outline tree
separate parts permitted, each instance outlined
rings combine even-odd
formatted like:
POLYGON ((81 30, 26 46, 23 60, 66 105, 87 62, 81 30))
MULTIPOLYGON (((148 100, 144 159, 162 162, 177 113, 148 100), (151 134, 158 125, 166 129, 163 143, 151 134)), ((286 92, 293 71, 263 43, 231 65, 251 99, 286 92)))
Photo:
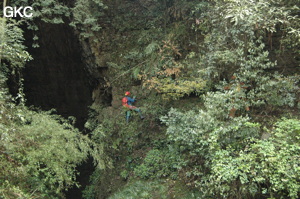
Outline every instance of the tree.
POLYGON ((0 80, 0 167, 3 168, 0 172, 0 198, 62 198, 63 192, 72 186, 77 185, 75 177, 77 173, 76 166, 80 164, 90 156, 94 157, 95 165, 102 167, 101 147, 93 142, 88 137, 83 135, 67 120, 51 112, 35 111, 28 108, 24 105, 24 94, 22 91, 22 82, 20 82, 20 89, 17 96, 18 102, 9 94, 6 83, 6 79, 8 75, 18 72, 31 57, 23 44, 23 31, 17 26, 21 24, 13 20, 6 20, 1 18, 1 34, 0 47, 1 51, 0 80))

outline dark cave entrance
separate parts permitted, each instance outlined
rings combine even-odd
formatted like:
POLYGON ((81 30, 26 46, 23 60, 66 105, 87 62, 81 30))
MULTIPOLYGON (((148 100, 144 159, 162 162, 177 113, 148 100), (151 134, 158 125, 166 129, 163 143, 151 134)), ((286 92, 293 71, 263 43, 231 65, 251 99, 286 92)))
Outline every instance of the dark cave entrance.
MULTIPOLYGON (((56 109, 57 113, 65 117, 72 116, 76 117, 76 127, 82 130, 86 119, 88 115, 88 107, 92 102, 91 94, 92 92, 92 87, 84 68, 84 64, 81 58, 80 48, 79 43, 72 30, 68 25, 64 24, 55 25, 51 24, 39 23, 39 31, 37 32, 39 39, 40 48, 29 48, 29 53, 33 56, 34 60, 30 61, 26 66, 23 72, 24 84, 24 92, 26 96, 27 104, 39 107, 43 110, 56 109)), ((30 41, 31 44, 32 35, 27 32, 26 37, 26 41, 30 41)))
MULTIPOLYGON (((95 85, 103 81, 96 80, 88 75, 89 74, 85 69, 85 64, 81 58, 82 56, 79 42, 71 27, 67 24, 47 24, 43 22, 38 22, 39 31, 35 33, 39 38, 39 48, 31 48, 33 33, 29 30, 25 31, 26 44, 29 52, 34 59, 28 63, 22 72, 22 76, 24 79, 24 91, 26 99, 26 105, 31 106, 38 107, 43 110, 56 109, 58 114, 64 117, 74 116, 76 120, 75 126, 80 130, 84 132, 84 125, 88 117, 89 107, 92 103, 92 92, 95 85)), ((82 188, 73 188, 66 192, 66 198, 75 199, 82 199, 82 191, 89 182, 89 177, 94 170, 91 158, 86 162, 76 168, 80 173, 77 179, 82 188)), ((109 93, 105 93, 108 102, 111 98, 109 93)))

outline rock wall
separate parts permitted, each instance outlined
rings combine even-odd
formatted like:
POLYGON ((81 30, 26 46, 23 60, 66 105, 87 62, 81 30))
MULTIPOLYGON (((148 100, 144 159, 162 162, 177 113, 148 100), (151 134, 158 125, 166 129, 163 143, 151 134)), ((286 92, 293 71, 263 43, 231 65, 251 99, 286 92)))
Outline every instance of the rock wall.
MULTIPOLYGON (((23 72, 24 82, 24 90, 27 101, 27 105, 32 105, 39 107, 43 110, 47 110, 55 108, 59 114, 66 117, 73 116, 77 119, 76 126, 82 129, 88 114, 88 107, 92 102, 92 89, 95 80, 91 78, 86 71, 85 66, 81 58, 81 48, 78 41, 71 28, 66 24, 55 25, 51 24, 47 24, 40 22, 38 25, 40 30, 37 32, 39 39, 39 48, 29 48, 29 52, 34 58, 34 60, 29 62, 26 66, 23 72)), ((29 31, 26 34, 26 41, 30 44, 32 36, 29 31)))

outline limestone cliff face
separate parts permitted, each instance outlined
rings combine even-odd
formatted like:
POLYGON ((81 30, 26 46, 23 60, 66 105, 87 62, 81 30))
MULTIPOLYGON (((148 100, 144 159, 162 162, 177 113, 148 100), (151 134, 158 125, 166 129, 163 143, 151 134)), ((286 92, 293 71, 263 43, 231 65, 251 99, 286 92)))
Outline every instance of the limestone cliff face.
MULTIPOLYGON (((52 24, 47 24, 43 22, 37 22, 39 29, 38 34, 40 48, 31 48, 32 36, 30 31, 25 30, 25 35, 29 53, 33 56, 34 60, 29 62, 24 69, 23 73, 24 83, 24 91, 27 101, 27 105, 39 107, 43 110, 57 109, 57 113, 65 117, 74 116, 76 119, 76 127, 83 131, 84 125, 88 117, 89 107, 94 103, 100 104, 106 106, 110 106, 111 102, 111 97, 108 91, 104 91, 102 85, 106 85, 104 80, 106 68, 99 68, 95 67, 95 60, 90 51, 90 47, 84 45, 84 43, 80 43, 74 29, 69 26, 68 23, 56 25, 52 24), (95 71, 91 70, 94 68, 98 69, 95 71), (100 91, 98 96, 97 91, 100 91), (88 55, 92 57, 83 56, 88 55)), ((82 186, 81 189, 73 188, 67 194, 67 198, 78 199, 82 198, 81 193, 84 187, 89 181, 89 177, 93 171, 93 163, 89 161, 78 168, 81 174, 77 179, 82 186)))
MULTIPOLYGON (((124 67, 130 68, 135 60, 125 59, 123 58, 125 54, 134 49, 140 50, 146 47, 139 43, 146 44, 152 41, 147 41, 147 30, 159 28, 165 28, 168 17, 168 23, 178 23, 169 15, 174 11, 180 11, 180 9, 171 4, 176 1, 140 0, 104 0, 104 4, 108 7, 104 12, 103 16, 98 19, 98 24, 101 28, 94 36, 86 39, 80 39, 80 33, 69 26, 69 22, 60 25, 46 24, 42 22, 38 22, 39 30, 37 33, 39 37, 39 48, 28 48, 35 60, 28 63, 24 71, 24 86, 28 105, 34 105, 46 110, 53 108, 57 109, 58 113, 64 116, 75 116, 78 122, 78 126, 82 129, 87 117, 89 106, 99 106, 108 108, 107 114, 117 114, 120 112, 121 100, 125 91, 129 90, 137 96, 143 96, 142 83, 129 78, 130 72, 126 75, 118 74, 118 68, 113 67, 111 63, 124 67), (138 39, 146 41, 138 43, 138 39), (144 39, 141 33, 145 33, 144 39)), ((293 58, 293 55, 286 51, 280 55, 276 54, 272 50, 272 46, 280 46, 280 33, 277 33, 266 39, 267 48, 269 48, 271 57, 278 60, 278 67, 281 67, 283 72, 290 72, 297 70, 297 60, 293 58), (291 57, 291 59, 282 59, 285 57, 291 57)), ((30 47, 32 35, 28 30, 26 33, 26 40, 30 47)), ((182 50, 187 49, 188 47, 182 44, 182 50)), ((178 16, 173 14, 173 18, 178 16)), ((157 36, 157 40, 162 39, 157 36)))
MULTIPOLYGON (((116 0, 112 1, 108 0, 103 2, 109 7, 105 12, 105 16, 99 21, 100 31, 94 34, 94 36, 84 40, 80 40, 81 53, 85 68, 88 73, 97 83, 93 88, 92 94, 93 106, 102 106, 107 107, 108 113, 106 114, 116 114, 120 112, 121 100, 126 90, 129 90, 136 95, 139 96, 143 93, 141 82, 136 82, 131 79, 127 79, 128 76, 116 75, 119 71, 110 65, 112 63, 119 65, 125 65, 129 67, 131 64, 130 60, 124 64, 122 57, 124 55, 134 48, 138 48, 141 46, 136 46, 136 42, 139 37, 140 31, 151 28, 146 22, 152 20, 158 16, 149 16, 149 14, 160 9, 162 3, 155 0, 116 0)), ((163 25, 163 22, 157 22, 162 25, 163 25)), ((76 34, 79 38, 79 33, 76 34)))
MULTIPOLYGON (((160 9, 160 2, 153 0, 107 0, 103 2, 109 7, 105 11, 105 16, 98 22, 102 29, 89 39, 81 40, 78 32, 71 27, 70 28, 68 20, 65 24, 49 24, 42 22, 36 22, 40 30, 35 33, 39 38, 39 48, 31 48, 33 34, 29 30, 25 30, 26 41, 29 53, 34 57, 34 60, 29 62, 26 66, 23 72, 24 82, 24 90, 27 100, 27 105, 32 105, 40 107, 44 110, 48 110, 53 108, 57 109, 58 113, 64 116, 75 116, 77 120, 77 126, 82 129, 88 114, 88 107, 92 105, 108 107, 111 113, 119 110, 121 103, 120 101, 125 91, 130 90, 138 96, 142 93, 140 82, 135 82, 123 76, 116 76, 117 70, 109 65, 110 63, 123 64, 121 57, 133 48, 141 30, 150 29, 149 24, 141 22, 150 21, 158 16, 149 16, 150 13, 160 9), (144 15, 147 11, 148 15, 144 15)), ((130 66, 130 60, 125 65, 130 66)))

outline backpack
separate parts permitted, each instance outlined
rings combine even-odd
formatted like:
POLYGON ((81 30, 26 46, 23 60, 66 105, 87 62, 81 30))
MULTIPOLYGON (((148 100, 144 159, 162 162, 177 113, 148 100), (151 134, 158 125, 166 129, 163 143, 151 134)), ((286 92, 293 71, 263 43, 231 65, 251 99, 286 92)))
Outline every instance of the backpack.
POLYGON ((123 97, 122 102, 122 106, 124 106, 128 107, 128 102, 127 104, 128 100, 127 97, 123 97))

